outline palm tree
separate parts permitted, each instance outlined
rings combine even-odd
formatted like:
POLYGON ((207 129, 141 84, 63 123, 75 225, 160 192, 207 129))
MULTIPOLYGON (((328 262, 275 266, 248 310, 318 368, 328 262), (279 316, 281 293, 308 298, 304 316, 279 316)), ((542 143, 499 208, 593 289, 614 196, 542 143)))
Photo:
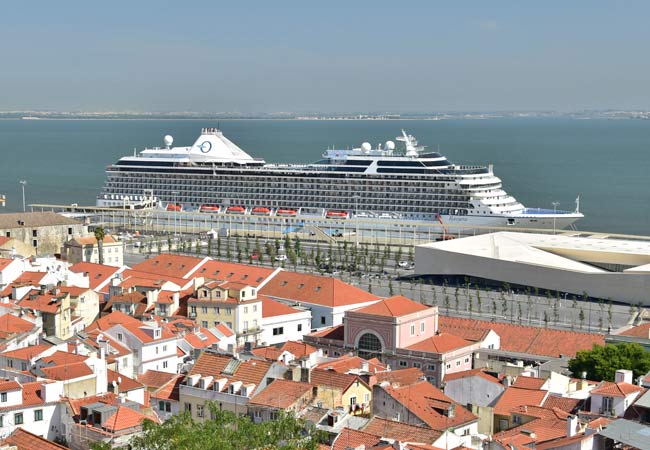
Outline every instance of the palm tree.
POLYGON ((98 249, 99 264, 103 264, 104 263, 103 246, 103 241, 106 235, 105 231, 103 227, 99 226, 94 229, 94 236, 97 241, 98 249))

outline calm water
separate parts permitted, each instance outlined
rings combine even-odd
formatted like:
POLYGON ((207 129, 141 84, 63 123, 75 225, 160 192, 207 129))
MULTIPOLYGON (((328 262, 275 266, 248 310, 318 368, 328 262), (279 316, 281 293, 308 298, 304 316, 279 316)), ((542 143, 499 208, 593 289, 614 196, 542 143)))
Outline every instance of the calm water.
MULTIPOLYGON (((578 229, 650 235, 650 120, 495 119, 490 120, 411 121, 280 121, 246 120, 221 121, 220 126, 227 136, 251 154, 271 162, 309 162, 317 160, 324 149, 332 145, 343 147, 356 146, 366 140, 374 144, 396 137, 402 128, 415 135, 421 143, 432 149, 438 149, 454 163, 493 164, 507 191, 527 206, 552 208, 552 201, 560 201, 559 208, 573 210, 576 196, 581 195, 581 210, 587 217, 578 223, 578 229)), ((103 183, 105 166, 114 162, 120 157, 147 146, 162 145, 162 137, 168 133, 174 136, 176 145, 190 145, 197 137, 201 127, 217 125, 209 121, 46 121, 0 120, 0 194, 7 194, 7 211, 21 210, 22 200, 19 179, 27 180, 26 193, 27 203, 92 204, 103 183)))

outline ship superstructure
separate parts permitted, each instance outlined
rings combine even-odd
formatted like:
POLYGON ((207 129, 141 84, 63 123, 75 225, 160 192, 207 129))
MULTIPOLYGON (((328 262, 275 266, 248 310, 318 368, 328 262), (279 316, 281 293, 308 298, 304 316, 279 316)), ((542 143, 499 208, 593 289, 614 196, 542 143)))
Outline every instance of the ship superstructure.
POLYGON ((412 136, 403 131, 396 139, 404 147, 399 149, 392 140, 373 148, 367 141, 355 149, 327 149, 319 162, 308 164, 270 164, 261 159, 252 157, 214 128, 205 128, 194 144, 188 147, 172 147, 172 136, 165 136, 165 148, 146 149, 132 156, 126 156, 107 168, 107 179, 96 205, 120 208, 131 202, 138 202, 153 195, 162 206, 172 210, 245 214, 265 214, 282 216, 321 215, 325 218, 342 218, 355 217, 442 221, 449 224, 532 227, 538 228, 567 227, 583 216, 577 209, 573 212, 526 208, 504 190, 500 179, 494 175, 492 166, 469 166, 453 164, 438 152, 428 151, 412 136))

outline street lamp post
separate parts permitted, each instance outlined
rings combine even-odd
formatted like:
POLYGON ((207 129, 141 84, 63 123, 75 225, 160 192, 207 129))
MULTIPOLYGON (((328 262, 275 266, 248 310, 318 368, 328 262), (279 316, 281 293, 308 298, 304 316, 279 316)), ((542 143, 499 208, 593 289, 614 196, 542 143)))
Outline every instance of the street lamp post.
POLYGON ((19 182, 22 186, 22 198, 23 208, 23 212, 26 212, 25 193, 25 186, 27 183, 27 181, 25 180, 20 180, 19 182))
POLYGON ((358 195, 354 195, 355 206, 354 215, 355 223, 356 227, 355 234, 356 245, 358 248, 359 244, 359 232, 358 211, 358 201, 359 197, 358 195))
POLYGON ((552 203, 554 209, 553 224, 553 234, 557 233, 556 232, 556 217, 557 207, 558 207, 560 203, 556 201, 552 203))

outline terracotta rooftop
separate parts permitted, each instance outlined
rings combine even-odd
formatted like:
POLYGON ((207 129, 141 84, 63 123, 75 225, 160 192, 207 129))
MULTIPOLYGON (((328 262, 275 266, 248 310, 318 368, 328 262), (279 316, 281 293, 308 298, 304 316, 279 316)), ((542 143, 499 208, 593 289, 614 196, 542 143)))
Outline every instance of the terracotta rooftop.
POLYGON ((273 300, 265 296, 258 296, 262 301, 262 317, 265 318, 302 313, 306 311, 294 308, 287 305, 281 302, 273 300))
MULTIPOLYGON (((79 237, 71 239, 67 244, 72 245, 76 244, 80 246, 86 246, 90 245, 92 246, 97 245, 97 240, 94 235, 88 235, 90 236, 79 237)), ((103 244, 114 244, 119 242, 111 235, 106 234, 102 240, 103 244)))
POLYGON ((583 400, 579 399, 549 395, 546 399, 542 405, 545 408, 555 408, 559 409, 568 413, 572 413, 577 410, 580 404, 583 403, 583 400))
POLYGON ((208 260, 190 275, 194 277, 204 277, 205 279, 218 280, 230 282, 239 282, 256 288, 273 274, 274 270, 267 268, 249 265, 233 263, 215 260, 208 260))
POLYGON ((17 450, 67 450, 68 448, 34 434, 22 428, 16 428, 10 435, 0 440, 0 447, 9 446, 13 446, 17 448, 17 450))
POLYGON ((332 445, 332 450, 347 450, 360 448, 371 449, 381 442, 380 436, 365 432, 352 429, 345 427, 335 439, 332 445))
POLYGON ((474 343, 452 334, 448 333, 440 333, 411 345, 412 346, 405 347, 410 350, 432 353, 442 354, 456 350, 474 345, 474 343))
POLYGON ((14 380, 10 380, 6 379, 7 380, 0 380, 0 392, 8 392, 22 389, 22 387, 18 382, 14 380))
POLYGON ((341 391, 344 392, 356 381, 360 381, 362 383, 367 385, 363 380, 356 375, 350 374, 339 373, 332 370, 312 369, 310 374, 311 378, 311 384, 315 386, 323 386, 332 387, 341 391))
POLYGON ((260 347, 252 349, 250 352, 256 356, 263 358, 267 360, 276 361, 279 359, 283 352, 274 346, 269 346, 265 347, 260 347))
POLYGON ((40 358, 40 361, 48 365, 61 365, 82 362, 86 361, 88 358, 88 356, 81 355, 73 353, 65 352, 58 350, 51 355, 40 358))
POLYGON ((534 442, 538 444, 561 438, 566 436, 566 421, 555 418, 546 418, 540 419, 538 418, 509 430, 503 431, 495 434, 494 439, 506 445, 511 445, 516 448, 521 448, 529 446, 534 442))
POLYGON ((287 341, 278 349, 281 351, 287 351, 292 354, 298 359, 304 358, 318 351, 315 347, 300 341, 287 341))
POLYGON ((89 273, 89 287, 94 290, 114 276, 120 269, 116 267, 86 262, 80 262, 70 267, 69 271, 76 273, 89 273))
POLYGON ((179 394, 180 390, 180 386, 184 379, 184 375, 175 375, 172 379, 154 391, 151 395, 152 398, 159 400, 174 400, 178 401, 180 396, 179 394))
POLYGON ((452 400, 427 381, 419 381, 421 382, 405 386, 396 387, 390 386, 382 386, 381 388, 389 395, 406 407, 421 420, 433 429, 441 431, 448 428, 453 428, 479 420, 476 416, 463 407, 452 400), (446 413, 453 403, 455 413, 453 418, 449 418, 446 413))
POLYGON ((22 383, 23 391, 23 397, 22 406, 40 405, 44 403, 41 397, 42 382, 39 381, 35 382, 22 383))
POLYGON ((374 416, 363 429, 363 431, 372 434, 390 439, 398 440, 402 442, 414 442, 418 443, 431 444, 442 435, 441 431, 436 430, 426 427, 410 425, 405 423, 386 419, 374 416))
POLYGON ((313 391, 313 386, 307 383, 291 381, 282 379, 276 379, 259 393, 252 397, 249 401, 249 405, 264 406, 277 409, 286 409, 292 406, 304 395, 313 391))
POLYGON ((1 355, 5 357, 10 358, 21 360, 29 360, 35 358, 48 350, 53 346, 50 344, 38 344, 40 345, 31 346, 19 349, 3 352, 1 355))
POLYGON ((40 294, 38 290, 33 290, 21 300, 16 303, 20 308, 27 309, 34 311, 39 311, 43 313, 55 314, 62 311, 63 298, 64 300, 68 294, 64 293, 54 294, 50 293, 40 294))
POLYGON ((618 334, 621 336, 635 337, 645 339, 650 339, 650 322, 646 322, 636 326, 635 326, 618 334))
POLYGON ((376 358, 369 360, 364 359, 358 356, 345 354, 334 360, 324 362, 317 365, 316 367, 320 369, 333 370, 340 373, 347 373, 353 370, 361 370, 364 364, 368 364, 368 372, 382 372, 387 370, 387 366, 376 358))
POLYGON ((226 378, 229 382, 224 385, 224 390, 231 382, 240 381, 244 384, 255 384, 257 387, 262 382, 272 363, 268 361, 254 360, 243 361, 237 360, 230 356, 217 354, 206 352, 202 352, 188 375, 199 374, 202 376, 213 376, 215 380, 222 378, 226 378))
POLYGON ((158 275, 182 278, 186 278, 200 266, 204 263, 204 259, 196 257, 167 254, 162 254, 154 257, 133 266, 134 270, 158 275))
POLYGON ((201 349, 209 347, 217 343, 221 340, 208 329, 204 328, 198 328, 198 329, 184 335, 183 339, 192 347, 195 349, 201 349))
POLYGON ((392 317, 399 317, 430 309, 430 307, 414 301, 403 296, 394 296, 382 300, 373 304, 354 311, 365 314, 392 317))
POLYGON ((377 383, 388 382, 392 385, 401 386, 406 386, 418 383, 424 379, 424 375, 420 368, 405 368, 407 369, 402 369, 379 372, 373 375, 377 383))
POLYGON ((45 277, 48 274, 44 272, 30 271, 23 271, 12 283, 12 285, 30 285, 35 287, 40 286, 41 282, 45 277))
POLYGON ((444 381, 445 382, 451 381, 464 378, 473 377, 479 377, 491 382, 501 385, 498 379, 491 375, 487 374, 484 370, 480 369, 472 369, 468 370, 445 374, 444 381))
POLYGON ((118 410, 101 424, 103 429, 113 433, 137 427, 142 424, 143 420, 148 419, 158 423, 158 420, 154 417, 148 417, 141 413, 125 406, 118 406, 118 410))
POLYGON ((506 389, 499 398, 494 407, 494 414, 509 416, 514 407, 515 408, 520 405, 541 406, 548 395, 548 391, 516 388, 511 386, 506 389))
POLYGON ((14 315, 7 313, 0 316, 0 339, 6 339, 10 336, 16 334, 26 333, 32 331, 36 327, 34 323, 28 321, 14 315))
POLYGON ((531 377, 527 376, 519 375, 516 379, 512 386, 517 388, 537 390, 540 390, 547 380, 542 378, 531 377))
POLYGON ((171 373, 163 372, 152 370, 148 370, 143 374, 137 375, 137 381, 143 384, 148 388, 152 388, 157 389, 165 385, 178 376, 178 375, 171 373))
POLYGON ((345 283, 335 278, 301 273, 282 271, 276 275, 260 289, 260 294, 278 298, 330 307, 360 304, 379 300, 378 297, 366 291, 345 283))
POLYGON ((93 370, 84 362, 77 362, 58 366, 45 367, 41 368, 45 378, 52 380, 66 381, 89 376, 94 375, 93 370))
POLYGON ((480 334, 485 335, 489 330, 493 330, 500 336, 501 350, 542 356, 557 357, 561 355, 572 357, 580 350, 591 349, 594 343, 603 346, 605 343, 603 335, 598 334, 577 332, 503 323, 451 317, 439 315, 439 331, 450 333, 471 340, 480 334))
POLYGON ((311 336, 320 338, 329 339, 343 341, 344 339, 344 325, 339 325, 327 328, 314 332, 308 335, 311 336))
POLYGON ((107 374, 107 378, 109 390, 111 390, 113 382, 118 383, 118 388, 119 392, 126 392, 134 390, 141 389, 145 388, 144 384, 131 378, 109 369, 108 368, 107 374))
POLYGON ((160 288, 165 282, 169 282, 173 283, 181 288, 191 284, 190 280, 175 276, 155 273, 152 273, 130 269, 126 269, 122 274, 123 280, 121 286, 126 289, 137 286, 152 287, 156 287, 160 288))
POLYGON ((645 390, 643 387, 623 382, 616 383, 610 382, 603 382, 597 387, 590 391, 590 395, 602 395, 616 397, 625 397, 634 393, 642 392, 645 390))

